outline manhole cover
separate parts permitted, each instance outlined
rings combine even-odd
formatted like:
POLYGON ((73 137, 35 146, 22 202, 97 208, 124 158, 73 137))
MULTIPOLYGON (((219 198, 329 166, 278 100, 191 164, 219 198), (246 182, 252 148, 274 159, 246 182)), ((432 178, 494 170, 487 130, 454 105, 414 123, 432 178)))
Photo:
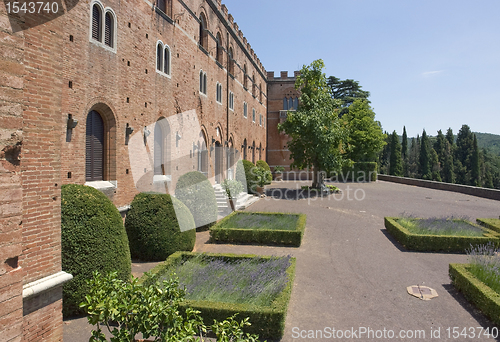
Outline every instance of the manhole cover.
POLYGON ((408 293, 420 299, 425 300, 429 300, 433 298, 438 296, 437 292, 433 289, 426 286, 414 285, 407 287, 407 289, 408 293))

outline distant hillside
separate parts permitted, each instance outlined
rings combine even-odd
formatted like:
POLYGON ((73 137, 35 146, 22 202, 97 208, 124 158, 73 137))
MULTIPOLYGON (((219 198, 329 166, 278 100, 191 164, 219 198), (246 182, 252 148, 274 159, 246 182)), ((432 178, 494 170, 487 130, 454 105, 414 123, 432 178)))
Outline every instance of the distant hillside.
POLYGON ((481 148, 485 148, 489 150, 489 151, 497 156, 500 156, 500 135, 497 135, 488 133, 484 133, 474 132, 476 135, 478 142, 478 146, 481 148))

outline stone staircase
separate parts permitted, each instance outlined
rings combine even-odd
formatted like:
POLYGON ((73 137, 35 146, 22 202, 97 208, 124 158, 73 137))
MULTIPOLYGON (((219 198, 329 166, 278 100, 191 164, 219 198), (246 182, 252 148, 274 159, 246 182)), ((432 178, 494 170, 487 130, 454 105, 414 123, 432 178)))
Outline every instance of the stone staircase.
MULTIPOLYGON (((219 215, 225 216, 231 213, 231 209, 228 198, 225 191, 220 184, 216 184, 213 186, 215 194, 218 207, 218 211, 219 215)), ((246 208, 252 204, 259 200, 259 197, 251 195, 245 192, 243 192, 238 195, 235 207, 236 210, 241 210, 246 208)))

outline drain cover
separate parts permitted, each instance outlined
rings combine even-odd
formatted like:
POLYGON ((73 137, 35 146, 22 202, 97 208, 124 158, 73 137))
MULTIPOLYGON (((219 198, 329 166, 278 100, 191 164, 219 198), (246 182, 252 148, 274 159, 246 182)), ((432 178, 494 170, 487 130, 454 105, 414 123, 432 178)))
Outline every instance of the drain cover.
POLYGON ((414 285, 407 287, 407 290, 409 294, 423 300, 429 300, 433 298, 438 296, 437 292, 433 289, 426 286, 414 285))

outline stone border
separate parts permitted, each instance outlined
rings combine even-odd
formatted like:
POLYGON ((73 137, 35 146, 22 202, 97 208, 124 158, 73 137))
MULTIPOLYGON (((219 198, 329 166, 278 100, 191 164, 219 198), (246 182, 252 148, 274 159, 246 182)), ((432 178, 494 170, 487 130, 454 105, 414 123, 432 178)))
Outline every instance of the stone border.
POLYGON ((418 179, 378 174, 378 180, 410 185, 440 190, 451 191, 484 198, 496 200, 500 200, 500 190, 470 186, 465 185, 455 184, 440 182, 418 179))

